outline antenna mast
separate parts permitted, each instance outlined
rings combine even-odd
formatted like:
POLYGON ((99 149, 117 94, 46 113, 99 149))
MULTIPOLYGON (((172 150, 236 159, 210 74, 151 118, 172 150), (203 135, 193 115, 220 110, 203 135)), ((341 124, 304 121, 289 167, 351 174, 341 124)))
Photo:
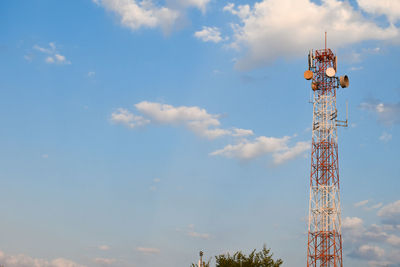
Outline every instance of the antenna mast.
POLYGON ((339 85, 343 88, 348 87, 349 80, 347 76, 336 77, 336 55, 327 46, 327 35, 325 31, 325 49, 311 51, 309 55, 309 69, 305 71, 304 76, 307 80, 312 80, 311 87, 313 91, 313 116, 311 162, 310 185, 309 212, 307 256, 307 267, 343 267, 342 254, 341 217, 339 175, 337 126, 347 126, 347 119, 344 121, 337 120, 338 113, 336 105, 336 93, 339 85))

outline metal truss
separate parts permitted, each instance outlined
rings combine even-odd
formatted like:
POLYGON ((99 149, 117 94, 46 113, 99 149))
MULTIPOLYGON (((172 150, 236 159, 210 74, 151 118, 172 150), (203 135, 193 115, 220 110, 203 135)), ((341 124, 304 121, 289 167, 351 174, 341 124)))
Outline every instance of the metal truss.
POLYGON ((339 176, 338 147, 337 126, 341 126, 342 121, 337 121, 336 94, 336 90, 339 86, 339 79, 334 76, 328 76, 326 72, 328 68, 332 68, 336 70, 336 57, 331 50, 325 48, 314 52, 310 52, 309 61, 309 70, 313 72, 312 81, 312 87, 314 92, 313 101, 313 119, 311 163, 310 186, 309 213, 308 241, 307 252, 307 267, 343 267, 342 256, 341 218, 339 176))

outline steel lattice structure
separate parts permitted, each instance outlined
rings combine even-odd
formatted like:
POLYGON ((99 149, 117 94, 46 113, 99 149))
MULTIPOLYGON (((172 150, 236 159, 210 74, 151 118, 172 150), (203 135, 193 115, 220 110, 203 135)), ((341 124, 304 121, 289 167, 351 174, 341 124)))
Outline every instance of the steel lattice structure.
POLYGON ((325 49, 310 51, 309 58, 309 70, 304 73, 305 79, 312 79, 313 99, 313 117, 312 140, 310 184, 309 215, 308 235, 307 258, 307 267, 343 267, 342 256, 341 214, 340 201, 338 147, 337 126, 347 126, 347 121, 337 121, 336 92, 340 84, 343 88, 348 86, 348 76, 336 77, 336 55, 329 49, 327 49, 325 44, 325 49))

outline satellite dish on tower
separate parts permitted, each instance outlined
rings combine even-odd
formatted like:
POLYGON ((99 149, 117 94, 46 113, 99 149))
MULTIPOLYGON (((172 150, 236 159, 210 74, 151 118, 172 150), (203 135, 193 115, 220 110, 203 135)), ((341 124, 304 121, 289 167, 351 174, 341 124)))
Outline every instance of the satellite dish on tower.
POLYGON ((313 72, 309 70, 306 70, 304 73, 304 78, 307 80, 309 80, 313 78, 313 72))
POLYGON ((330 67, 326 69, 326 72, 325 72, 328 77, 334 77, 336 73, 335 69, 331 67, 330 67))

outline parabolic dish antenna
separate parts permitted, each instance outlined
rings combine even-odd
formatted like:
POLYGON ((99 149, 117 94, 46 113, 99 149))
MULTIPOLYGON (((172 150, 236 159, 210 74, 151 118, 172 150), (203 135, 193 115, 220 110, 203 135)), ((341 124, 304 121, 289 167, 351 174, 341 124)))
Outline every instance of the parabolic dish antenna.
POLYGON ((330 67, 326 69, 326 75, 329 77, 334 77, 336 73, 335 69, 331 67, 330 67))

